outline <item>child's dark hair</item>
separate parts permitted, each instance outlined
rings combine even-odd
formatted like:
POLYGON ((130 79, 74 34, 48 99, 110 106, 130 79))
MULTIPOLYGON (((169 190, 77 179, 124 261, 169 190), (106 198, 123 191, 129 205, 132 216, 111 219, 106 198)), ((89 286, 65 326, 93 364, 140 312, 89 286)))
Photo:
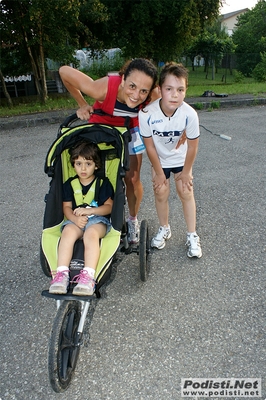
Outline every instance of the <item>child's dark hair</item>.
POLYGON ((69 148, 71 166, 72 165, 73 167, 76 160, 77 160, 79 156, 83 157, 87 160, 92 160, 95 164, 95 165, 99 170, 101 167, 101 161, 100 150, 98 146, 94 143, 90 142, 83 142, 78 144, 70 149, 69 148))
POLYGON ((184 78, 186 82, 186 86, 188 86, 188 70, 182 65, 184 64, 172 62, 167 62, 163 67, 160 74, 159 81, 159 85, 161 88, 165 80, 168 75, 173 75, 177 77, 178 78, 184 78))
MULTIPOLYGON (((154 88, 155 88, 157 84, 158 74, 157 70, 155 66, 150 60, 142 58, 135 58, 137 59, 130 60, 125 63, 119 72, 120 76, 124 75, 124 79, 126 79, 134 70, 139 71, 144 73, 151 78, 153 82, 150 90, 150 94, 154 88)), ((148 95, 148 99, 149 101, 149 97, 148 95)))

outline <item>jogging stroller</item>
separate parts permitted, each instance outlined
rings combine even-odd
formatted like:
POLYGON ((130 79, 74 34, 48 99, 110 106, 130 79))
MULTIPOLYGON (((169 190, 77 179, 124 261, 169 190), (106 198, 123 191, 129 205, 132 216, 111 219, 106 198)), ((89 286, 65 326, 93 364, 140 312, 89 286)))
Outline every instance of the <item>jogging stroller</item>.
MULTIPOLYGON (((61 227, 64 220, 62 205, 62 184, 71 177, 76 175, 75 171, 70 162, 69 149, 80 141, 89 141, 97 144, 101 151, 102 167, 97 173, 97 177, 101 178, 108 177, 114 189, 114 197, 111 218, 112 229, 100 242, 100 255, 95 274, 96 285, 95 296, 76 296, 71 293, 75 284, 71 284, 66 295, 51 294, 47 289, 42 292, 43 296, 57 299, 57 314, 54 320, 49 344, 48 363, 49 378, 53 389, 57 392, 65 391, 70 383, 77 361, 82 340, 83 330, 90 303, 93 299, 101 297, 100 287, 110 279, 112 263, 119 248, 126 254, 135 252, 139 255, 140 279, 146 281, 150 265, 150 245, 147 220, 142 220, 140 227, 140 236, 139 245, 135 248, 129 245, 127 237, 127 225, 125 221, 125 189, 124 180, 125 174, 129 167, 128 143, 130 139, 130 134, 127 127, 115 127, 99 124, 91 124, 73 125, 77 118, 76 113, 67 118, 60 126, 57 138, 52 144, 47 154, 45 162, 45 173, 51 178, 49 192, 44 199, 46 203, 40 249, 40 260, 42 269, 45 275, 50 277, 57 268, 57 251, 61 233, 61 227)), ((84 265, 84 251, 83 240, 79 239, 75 244, 72 258, 70 265, 70 282, 78 274, 84 265)))

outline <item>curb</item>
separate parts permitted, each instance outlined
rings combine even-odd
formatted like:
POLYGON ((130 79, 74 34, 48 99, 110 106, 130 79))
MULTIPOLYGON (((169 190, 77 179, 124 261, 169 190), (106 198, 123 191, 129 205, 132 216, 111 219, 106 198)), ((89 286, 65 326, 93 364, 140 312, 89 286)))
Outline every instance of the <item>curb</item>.
MULTIPOLYGON (((50 124, 55 124, 60 125, 66 117, 76 112, 76 110, 71 110, 53 111, 35 114, 31 114, 13 117, 0 118, 0 131, 21 128, 33 127, 50 124)), ((186 98, 186 102, 198 111, 201 110, 208 110, 214 109, 218 110, 222 108, 250 106, 266 105, 266 93, 264 97, 257 97, 250 95, 246 95, 232 96, 232 98, 211 97, 207 99, 206 97, 192 98, 186 98)))
POLYGON ((255 106, 261 105, 265 105, 266 103, 266 97, 258 97, 236 98, 232 99, 217 97, 211 97, 210 99, 206 100, 198 99, 198 100, 194 98, 192 99, 186 99, 186 102, 196 109, 196 110, 209 109, 215 108, 216 109, 232 107, 255 106))

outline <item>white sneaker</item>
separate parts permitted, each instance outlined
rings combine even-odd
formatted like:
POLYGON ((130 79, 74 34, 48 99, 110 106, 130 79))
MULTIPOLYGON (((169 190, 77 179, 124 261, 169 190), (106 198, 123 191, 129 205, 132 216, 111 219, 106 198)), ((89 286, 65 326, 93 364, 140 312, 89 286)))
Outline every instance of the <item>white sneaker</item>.
POLYGON ((65 271, 60 271, 56 272, 54 279, 51 282, 50 288, 49 289, 49 293, 58 294, 66 294, 69 283, 69 270, 63 270, 65 271))
POLYGON ((157 234, 151 241, 151 247, 154 247, 158 249, 163 249, 165 246, 165 241, 171 238, 171 230, 169 224, 168 227, 162 226, 160 226, 160 227, 157 234))
POLYGON ((137 244, 139 241, 139 224, 137 218, 136 220, 132 220, 128 219, 127 221, 128 227, 128 240, 130 244, 137 244))
POLYGON ((186 245, 188 248, 187 256, 191 258, 194 257, 201 258, 202 254, 202 250, 201 249, 199 236, 196 234, 190 234, 192 235, 187 235, 187 238, 186 245))

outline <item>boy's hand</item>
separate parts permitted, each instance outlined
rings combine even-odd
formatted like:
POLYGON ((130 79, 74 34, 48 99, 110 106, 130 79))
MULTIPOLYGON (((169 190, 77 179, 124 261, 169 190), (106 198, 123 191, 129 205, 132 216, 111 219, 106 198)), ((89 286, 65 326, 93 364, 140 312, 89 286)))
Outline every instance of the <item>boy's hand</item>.
POLYGON ((190 192, 192 190, 193 184, 193 178, 192 174, 188 173, 187 174, 182 171, 175 179, 175 181, 181 180, 182 182, 183 190, 185 191, 187 188, 190 192))
POLYGON ((160 174, 155 174, 154 178, 152 179, 153 185, 153 190, 156 192, 158 192, 165 183, 166 185, 166 178, 164 173, 160 174))

